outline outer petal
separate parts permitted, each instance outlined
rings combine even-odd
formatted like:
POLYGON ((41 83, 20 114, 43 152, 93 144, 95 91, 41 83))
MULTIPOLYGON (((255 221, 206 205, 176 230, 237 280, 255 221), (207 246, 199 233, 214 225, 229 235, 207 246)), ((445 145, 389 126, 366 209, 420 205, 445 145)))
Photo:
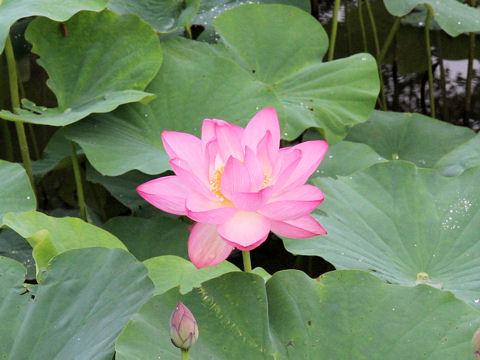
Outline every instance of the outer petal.
POLYGON ((232 202, 234 203, 236 208, 247 211, 256 211, 262 207, 270 198, 273 192, 274 188, 271 186, 256 192, 238 192, 233 194, 231 198, 232 202))
POLYGON ((278 149, 280 144, 280 129, 277 114, 275 108, 265 108, 256 114, 247 125, 243 134, 242 143, 245 148, 246 146, 256 150, 259 143, 263 138, 267 132, 270 132, 272 139, 272 147, 278 149))
POLYGON ((206 197, 198 193, 192 192, 188 194, 186 201, 187 216, 196 221, 209 224, 219 224, 223 223, 229 219, 235 214, 237 210, 231 206, 231 202, 227 201, 221 202, 212 195, 211 197, 206 197))
POLYGON ((218 264, 227 259, 234 247, 223 240, 218 234, 215 225, 209 225, 200 223, 196 223, 193 227, 188 242, 188 251, 190 259, 194 265, 198 268, 210 267, 218 264))
POLYGON ((312 185, 302 185, 272 198, 270 202, 257 211, 270 219, 279 220, 290 220, 305 216, 311 213, 324 199, 324 194, 320 189, 312 185))
POLYGON ((184 160, 188 165, 190 170, 198 177, 205 181, 208 177, 208 164, 205 163, 205 159, 203 152, 201 140, 194 136, 186 133, 167 131, 162 131, 162 141, 165 149, 170 158, 178 158, 184 160))
POLYGON ((271 229, 276 235, 292 238, 307 238, 320 235, 323 235, 327 233, 323 227, 312 216, 308 215, 294 220, 280 221, 272 221, 272 225, 271 229))
POLYGON ((166 176, 145 183, 137 187, 137 192, 147 201, 156 207, 164 211, 178 215, 187 215, 187 210, 185 206, 186 198, 189 192, 189 187, 178 176, 166 176))
POLYGON ((283 186, 283 189, 287 190, 303 184, 307 181, 311 174, 317 169, 325 154, 328 148, 328 144, 325 141, 319 140, 309 141, 291 147, 291 151, 300 150, 301 152, 301 159, 283 186))
POLYGON ((271 224, 269 220, 262 215, 255 212, 249 212, 240 210, 226 222, 217 226, 217 230, 220 236, 236 247, 242 248, 246 248, 264 241, 268 236, 271 224))

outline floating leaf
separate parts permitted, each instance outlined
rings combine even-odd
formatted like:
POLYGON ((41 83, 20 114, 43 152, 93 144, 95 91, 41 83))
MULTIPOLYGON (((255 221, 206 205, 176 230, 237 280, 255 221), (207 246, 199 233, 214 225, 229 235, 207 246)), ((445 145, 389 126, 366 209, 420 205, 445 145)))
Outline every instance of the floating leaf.
POLYGON ((36 209, 36 198, 27 175, 24 169, 20 164, 8 162, 0 159, 0 226, 3 226, 3 219, 6 214, 10 212, 18 214, 36 209))
POLYGON ((139 16, 160 33, 168 33, 184 27, 190 23, 198 11, 200 0, 112 0, 109 1, 108 8, 119 14, 135 14, 139 16))
POLYGON ((197 14, 191 23, 202 26, 203 30, 199 39, 203 40, 214 41, 215 39, 215 32, 212 22, 222 13, 240 5, 256 3, 257 4, 282 4, 295 6, 309 13, 311 12, 310 4, 310 0, 231 0, 202 0, 200 3, 200 7, 197 14))
POLYGON ((186 258, 188 256, 187 249, 187 240, 189 233, 188 228, 188 224, 176 218, 167 216, 162 214, 149 219, 123 216, 110 219, 104 226, 106 230, 115 235, 124 243, 132 254, 136 256, 139 260, 143 260, 162 255, 175 255, 186 258))
POLYGON ((215 266, 206 268, 198 269, 189 261, 177 256, 167 255, 147 259, 144 263, 149 272, 149 276, 155 286, 155 294, 161 294, 173 288, 179 286, 179 291, 183 294, 191 291, 193 287, 199 287, 201 283, 229 272, 236 271, 242 271, 237 267, 227 261, 225 261, 215 266))
POLYGON ((152 293, 153 286, 147 275, 145 267, 126 252, 119 249, 107 249, 96 248, 69 251, 54 258, 44 274, 42 284, 34 287, 30 293, 22 286, 25 269, 22 265, 11 259, 0 257, 0 301, 2 305, 0 313, 0 357, 12 360, 80 359, 99 360, 111 360, 114 353, 114 341, 131 316, 152 293))
POLYGON ((444 0, 440 1, 436 0, 383 0, 387 9, 392 15, 400 17, 410 13, 415 7, 425 5, 431 6, 433 10, 432 14, 439 26, 450 35, 454 37, 465 32, 475 32, 480 31, 480 9, 474 8, 455 0, 444 0))
POLYGON ((266 283, 258 276, 237 272, 230 273, 202 284, 202 286, 183 296, 176 289, 150 298, 132 318, 116 342, 116 360, 145 359, 178 359, 179 351, 169 342, 169 315, 179 299, 188 306, 196 318, 200 333, 198 341, 190 350, 192 359, 334 359, 370 359, 395 360, 405 358, 406 353, 410 359, 433 359, 445 360, 470 358, 472 354, 470 340, 479 323, 479 312, 450 294, 424 285, 413 288, 385 284, 381 280, 363 272, 353 271, 337 271, 328 273, 316 281, 309 278, 302 272, 289 270, 277 273, 266 283))
POLYGON ((37 0, 33 1, 27 0, 4 0, 0 2, 0 53, 3 51, 7 35, 8 35, 10 26, 20 19, 32 16, 44 16, 56 21, 64 21, 68 19, 76 13, 83 10, 100 11, 107 5, 108 0, 37 0))
POLYGON ((35 279, 35 262, 32 256, 32 248, 26 240, 22 237, 13 231, 9 229, 0 230, 0 256, 8 257, 18 261, 24 265, 27 269, 27 279, 35 279))
POLYGON ((37 264, 37 269, 42 269, 46 267, 51 258, 62 252, 73 249, 93 247, 119 248, 126 249, 125 245, 113 235, 104 230, 93 225, 89 224, 78 218, 55 218, 36 211, 32 211, 21 215, 7 214, 4 218, 4 224, 28 240, 33 249, 33 254, 37 264))
POLYGON ((464 155, 465 151, 456 150, 474 137, 475 133, 467 128, 453 125, 419 114, 374 111, 366 123, 355 125, 350 131, 346 140, 361 143, 368 145, 385 159, 406 160, 413 162, 420 167, 434 168, 441 158, 447 156, 452 161, 461 161, 460 155, 464 155))
POLYGON ((219 118, 244 126, 260 108, 272 106, 277 109, 284 139, 293 140, 309 127, 320 127, 328 141, 336 142, 343 138, 353 124, 363 122, 373 109, 378 92, 378 75, 374 59, 369 54, 360 54, 348 58, 325 63, 320 62, 328 47, 327 35, 317 20, 301 10, 292 6, 251 4, 237 7, 219 16, 214 23, 221 39, 219 44, 214 45, 177 38, 168 39, 163 43, 164 59, 162 69, 146 90, 159 97, 147 105, 135 104, 122 107, 113 113, 96 115, 66 129, 67 136, 79 143, 84 150, 91 164, 100 172, 107 175, 118 175, 134 169, 150 174, 158 174, 170 168, 159 136, 163 130, 183 131, 199 135, 203 118, 219 118), (289 18, 288 28, 277 19, 289 18), (250 24, 246 32, 245 24, 250 24))
POLYGON ((468 168, 480 165, 480 134, 477 135, 459 146, 438 160, 435 166, 444 176, 456 176, 468 168))
POLYGON ((480 181, 480 167, 472 168, 453 178, 442 177, 437 171, 430 169, 418 169, 411 162, 393 161, 376 165, 337 180, 317 177, 311 182, 325 192, 325 201, 313 214, 327 230, 328 235, 307 239, 285 239, 284 243, 288 251, 297 254, 321 256, 338 268, 369 270, 392 283, 412 286, 418 283, 425 283, 454 292, 460 298, 476 306, 480 306, 480 243, 477 236, 480 231, 480 193, 477 188, 480 181))
POLYGON ((33 45, 32 51, 40 56, 39 62, 49 74, 48 85, 57 97, 58 107, 50 109, 36 105, 25 99, 21 102, 26 109, 18 109, 18 115, 7 111, 0 111, 0 117, 8 120, 29 122, 39 124, 61 126, 75 122, 93 113, 111 112, 121 104, 151 99, 153 95, 142 91, 157 73, 162 61, 162 53, 158 38, 152 28, 137 17, 132 15, 119 16, 109 11, 99 13, 81 12, 64 24, 68 30, 68 36, 64 35, 57 22, 44 18, 35 19, 27 28, 26 37, 33 45))

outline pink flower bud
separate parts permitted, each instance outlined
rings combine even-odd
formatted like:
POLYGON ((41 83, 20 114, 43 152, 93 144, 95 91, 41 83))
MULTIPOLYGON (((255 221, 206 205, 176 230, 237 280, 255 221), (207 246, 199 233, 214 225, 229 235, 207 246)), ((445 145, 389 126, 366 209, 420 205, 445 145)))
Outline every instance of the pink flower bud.
POLYGON ((478 328, 473 336, 472 343, 474 354, 476 358, 476 359, 480 359, 480 327, 479 330, 478 328))
POLYGON ((171 340, 173 344, 177 347, 182 349, 187 350, 197 341, 199 333, 197 324, 195 319, 193 315, 189 309, 179 300, 171 316, 170 323, 170 328, 171 340))

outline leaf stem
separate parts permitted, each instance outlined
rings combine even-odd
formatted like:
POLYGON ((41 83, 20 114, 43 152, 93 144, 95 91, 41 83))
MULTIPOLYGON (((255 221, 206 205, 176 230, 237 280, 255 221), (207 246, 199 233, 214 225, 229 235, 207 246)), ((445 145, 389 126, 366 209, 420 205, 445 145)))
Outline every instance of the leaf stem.
MULTIPOLYGON (((12 43, 9 35, 8 34, 5 45, 5 53, 7 61, 9 79, 10 93, 12 110, 15 114, 20 107, 17 70, 15 60, 12 43)), ((31 160, 23 123, 16 121, 15 123, 19 145, 23 163, 27 174, 31 183, 32 189, 36 194, 31 160)))
POLYGON ((363 44, 364 50, 364 52, 368 52, 367 40, 365 26, 363 17, 363 13, 362 0, 358 0, 357 4, 358 4, 357 10, 358 8, 358 14, 361 31, 363 44))
MULTIPOLYGON (((471 94, 472 90, 473 68, 473 64, 475 52, 475 33, 469 33, 469 53, 467 74, 466 85, 465 111, 464 120, 464 125, 467 126, 470 118, 471 112, 471 94)), ((472 7, 476 7, 476 0, 471 0, 470 3, 472 7)))
POLYGON ((78 158, 76 152, 75 144, 70 140, 71 153, 71 157, 73 168, 76 186, 77 191, 78 203, 80 209, 81 217, 84 221, 88 221, 86 208, 82 181, 80 168, 78 158))
POLYGON ((242 251, 242 255, 244 267, 244 272, 249 273, 253 272, 252 271, 251 260, 250 255, 250 251, 242 251))
POLYGON ((332 26, 330 38, 330 44, 327 61, 329 61, 333 60, 335 47, 338 23, 338 16, 340 4, 340 0, 335 0, 333 14, 332 22, 332 26))
POLYGON ((427 56, 427 67, 429 86, 430 105, 431 113, 431 117, 435 118, 435 107, 433 83, 433 76, 431 52, 430 35, 430 22, 432 13, 432 9, 430 5, 426 4, 425 5, 427 9, 427 13, 425 23, 425 36, 427 56))
POLYGON ((443 52, 441 34, 438 30, 436 33, 438 60, 440 67, 440 81, 441 89, 442 105, 443 121, 449 122, 449 110, 447 94, 446 85, 445 66, 444 68, 443 52))
POLYGON ((395 21, 391 28, 389 33, 380 51, 380 53, 377 60, 381 64, 390 46, 395 35, 399 28, 400 22, 400 17, 396 17, 395 21))
POLYGON ((189 360, 189 350, 187 349, 188 350, 184 349, 181 349, 181 359, 184 360, 189 360))
POLYGON ((13 146, 12 142, 10 129, 7 121, 5 120, 1 120, 2 128, 2 133, 3 141, 5 145, 5 156, 6 160, 10 161, 14 161, 13 152, 13 146))

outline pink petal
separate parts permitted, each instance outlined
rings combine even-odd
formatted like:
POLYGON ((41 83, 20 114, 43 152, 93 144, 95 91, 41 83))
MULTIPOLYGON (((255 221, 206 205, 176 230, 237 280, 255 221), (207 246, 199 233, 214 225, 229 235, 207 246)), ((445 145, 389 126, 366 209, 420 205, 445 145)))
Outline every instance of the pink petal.
POLYGON ((222 238, 225 242, 237 248, 242 251, 249 251, 254 249, 261 245, 261 244, 267 240, 268 236, 267 234, 267 237, 261 239, 257 242, 245 247, 237 244, 231 243, 226 239, 222 238))
POLYGON ((237 210, 231 206, 231 202, 227 200, 222 202, 215 198, 213 195, 206 197, 198 193, 192 192, 188 194, 186 201, 187 216, 196 221, 209 224, 219 224, 223 223, 229 219, 235 214, 237 210))
POLYGON ((197 268, 211 267, 220 263, 227 259, 234 247, 225 242, 218 234, 215 225, 209 225, 200 223, 196 223, 193 227, 188 240, 188 251, 190 259, 197 268))
POLYGON ((184 160, 188 165, 190 170, 198 177, 204 180, 208 177, 208 170, 203 153, 202 144, 201 140, 194 136, 186 133, 167 131, 162 131, 162 141, 165 149, 170 158, 178 158, 184 160))
POLYGON ((176 158, 170 160, 170 164, 173 170, 178 177, 185 185, 189 188, 190 192, 198 192, 203 194, 208 197, 211 193, 209 189, 209 181, 206 179, 201 179, 196 176, 190 169, 186 161, 176 158))
POLYGON ((298 164, 288 178, 286 182, 283 186, 284 190, 290 189, 305 183, 313 172, 317 169, 325 154, 328 148, 328 144, 325 141, 319 140, 309 141, 290 147, 291 151, 300 150, 301 152, 301 158, 298 164))
POLYGON ((270 198, 273 192, 274 187, 270 186, 257 192, 239 192, 232 194, 231 200, 235 205, 235 207, 241 210, 250 211, 255 211, 261 208, 270 198))
POLYGON ((250 177, 252 186, 252 191, 259 190, 264 187, 265 178, 261 164, 253 151, 249 147, 245 147, 245 154, 244 163, 246 167, 250 177))
POLYGON ((187 215, 187 210, 185 206, 186 197, 189 192, 189 188, 181 179, 176 176, 166 176, 145 183, 137 187, 137 192, 147 201, 156 207, 166 212, 178 215, 187 215))
POLYGON ((226 197, 230 199, 234 193, 241 192, 248 192, 252 191, 252 184, 249 171, 245 163, 231 156, 227 161, 225 165, 221 180, 221 191, 226 197))
POLYGON ((324 196, 321 190, 314 186, 310 185, 303 185, 283 193, 270 199, 270 202, 257 211, 270 219, 279 220, 290 220, 305 216, 309 214, 324 200, 324 196))
POLYGON ((280 129, 277 114, 275 108, 265 108, 256 114, 247 125, 243 134, 242 143, 244 147, 248 146, 252 149, 257 149, 257 146, 268 131, 272 137, 272 146, 278 149, 280 144, 280 129))
POLYGON ((274 165, 273 173, 271 177, 271 180, 277 190, 281 191, 300 162, 302 154, 300 150, 295 150, 290 147, 280 149, 277 160, 274 165))
POLYGON ((217 226, 217 228, 219 235, 233 245, 240 248, 245 248, 264 241, 268 236, 270 229, 270 221, 262 215, 255 212, 249 212, 240 210, 226 222, 217 226))
POLYGON ((225 163, 229 157, 232 156, 239 160, 243 161, 244 155, 243 149, 241 144, 241 140, 244 129, 241 127, 226 122, 222 123, 217 123, 216 125, 215 132, 218 145, 218 149, 220 156, 225 163))
POLYGON ((272 225, 271 229, 275 234, 286 237, 291 238, 307 238, 327 234, 324 228, 311 216, 307 214, 307 216, 299 218, 294 220, 280 221, 272 221, 272 225))
POLYGON ((264 175, 271 178, 273 171, 273 163, 275 163, 279 149, 273 145, 273 140, 270 132, 268 131, 258 144, 256 151, 256 155, 261 165, 264 175))

